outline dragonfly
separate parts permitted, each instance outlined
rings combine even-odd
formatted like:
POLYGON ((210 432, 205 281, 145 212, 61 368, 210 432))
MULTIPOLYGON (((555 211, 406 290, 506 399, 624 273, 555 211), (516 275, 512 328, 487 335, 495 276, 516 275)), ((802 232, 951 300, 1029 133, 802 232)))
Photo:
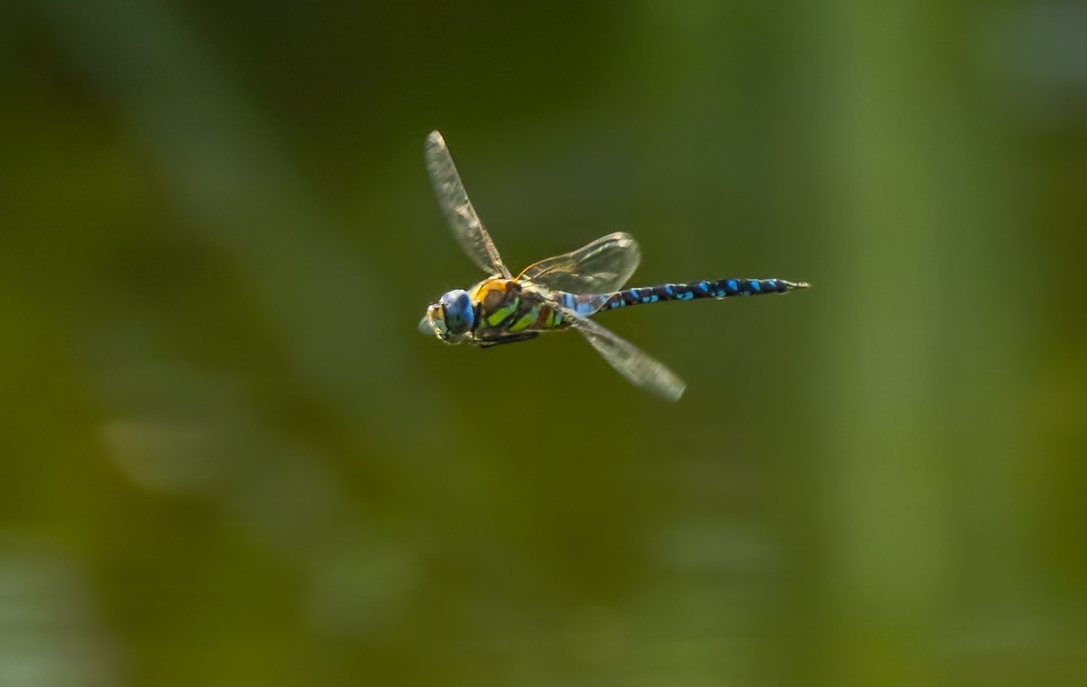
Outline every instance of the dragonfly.
POLYGON ((641 251, 634 237, 624 232, 608 234, 576 250, 536 262, 514 277, 503 261, 469 199, 445 141, 436 130, 425 141, 426 164, 439 204, 459 245, 472 262, 490 276, 470 288, 450 290, 429 305, 418 329, 448 344, 468 344, 485 348, 532 339, 545 332, 575 329, 616 370, 635 385, 672 402, 678 400, 686 388, 685 382, 667 367, 593 319, 598 313, 640 304, 783 293, 810 287, 807 283, 775 279, 734 278, 623 289, 641 261, 641 251))

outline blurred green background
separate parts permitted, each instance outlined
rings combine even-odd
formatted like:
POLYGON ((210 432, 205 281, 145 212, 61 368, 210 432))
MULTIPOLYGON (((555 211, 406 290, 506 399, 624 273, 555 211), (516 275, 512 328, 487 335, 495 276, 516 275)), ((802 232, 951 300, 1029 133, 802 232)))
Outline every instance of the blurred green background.
POLYGON ((11 0, 0 5, 0 678, 4 687, 148 685, 670 685, 1087 685, 1087 309, 1082 274, 1087 234, 1087 4, 1066 1, 506 2, 11 0), (415 332, 426 303, 481 276, 456 247, 430 191, 421 152, 429 130, 444 132, 476 206, 512 269, 620 229, 638 236, 645 256, 636 284, 748 275, 811 281, 814 289, 786 297, 669 305, 607 315, 601 319, 688 379, 688 394, 673 406, 632 388, 573 333, 487 351, 446 347, 415 332))

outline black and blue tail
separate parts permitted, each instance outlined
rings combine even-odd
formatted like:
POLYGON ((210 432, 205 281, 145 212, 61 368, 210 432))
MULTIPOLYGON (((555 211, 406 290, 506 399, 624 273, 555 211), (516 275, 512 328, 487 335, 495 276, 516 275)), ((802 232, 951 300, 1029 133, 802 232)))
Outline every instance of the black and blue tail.
POLYGON ((604 295, 606 299, 599 311, 614 309, 626 306, 658 302, 703 299, 721 299, 730 297, 758 295, 775 293, 779 294, 798 289, 808 288, 809 284, 802 282, 791 282, 780 279, 748 279, 731 278, 714 281, 703 281, 690 283, 668 284, 628 289, 604 295))

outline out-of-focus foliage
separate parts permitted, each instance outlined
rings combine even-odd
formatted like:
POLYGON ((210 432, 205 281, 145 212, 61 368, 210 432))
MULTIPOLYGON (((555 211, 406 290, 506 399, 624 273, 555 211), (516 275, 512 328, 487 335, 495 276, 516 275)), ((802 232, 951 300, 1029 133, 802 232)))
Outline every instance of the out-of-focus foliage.
POLYGON ((223 685, 1087 685, 1087 311, 1087 11, 1081 3, 936 1, 323 3, 102 0, 16 0, 0 5, 0 678, 2 686, 223 685), (814 289, 785 297, 669 305, 606 315, 606 323, 676 369, 691 385, 675 406, 638 393, 571 333, 489 351, 450 349, 416 334, 415 324, 431 298, 480 278, 444 227, 422 164, 422 140, 434 128, 444 131, 475 203, 513 269, 619 229, 638 235, 645 253, 639 284, 744 275, 811 281, 814 289))

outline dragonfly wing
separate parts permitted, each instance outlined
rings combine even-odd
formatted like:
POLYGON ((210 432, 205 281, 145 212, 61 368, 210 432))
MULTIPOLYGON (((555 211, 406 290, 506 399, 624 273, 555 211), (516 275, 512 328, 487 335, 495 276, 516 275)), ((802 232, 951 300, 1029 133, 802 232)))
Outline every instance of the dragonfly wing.
POLYGON ((425 149, 426 163, 439 203, 456 238, 464 251, 475 264, 489 274, 509 279, 512 275, 503 263, 493 242, 483 226, 469 199, 444 139, 438 131, 434 131, 426 138, 425 149))
POLYGON ((677 401, 683 393, 686 386, 685 382, 665 366, 632 344, 591 319, 586 318, 569 309, 556 304, 551 305, 558 309, 572 328, 580 332, 605 360, 634 384, 669 401, 677 401))
POLYGON ((577 294, 604 293, 618 290, 627 282, 640 263, 641 251, 635 239, 629 234, 618 232, 600 238, 574 251, 542 260, 526 268, 518 279, 532 282, 553 290, 577 294))

